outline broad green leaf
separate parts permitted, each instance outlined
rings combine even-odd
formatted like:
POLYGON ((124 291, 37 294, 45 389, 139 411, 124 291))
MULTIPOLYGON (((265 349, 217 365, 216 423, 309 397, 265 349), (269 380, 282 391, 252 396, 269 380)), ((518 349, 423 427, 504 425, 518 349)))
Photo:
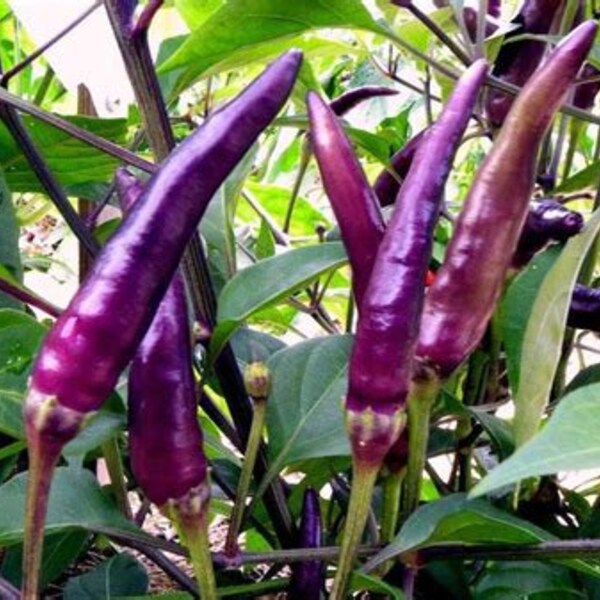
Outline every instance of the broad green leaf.
MULTIPOLYGON (((60 184, 65 187, 94 182, 105 182, 110 180, 115 169, 119 164, 118 160, 70 136, 65 132, 30 117, 24 116, 23 120, 34 142, 42 154, 50 169, 57 178, 60 184)), ((4 171, 8 186, 14 192, 40 192, 44 191, 27 162, 24 155, 4 126, 0 124, 0 166, 4 171)), ((64 117, 69 121, 115 143, 124 144, 126 140, 127 122, 123 119, 98 119, 87 117, 64 117)))
POLYGON ((260 260, 275 256, 275 242, 270 227, 264 219, 261 219, 261 222, 255 245, 255 251, 256 257, 260 260))
POLYGON ((222 5, 222 0, 206 0, 202 2, 198 2, 197 0, 175 0, 174 5, 190 29, 198 28, 201 25, 222 5))
MULTIPOLYGON (((394 540, 367 563, 363 569, 368 572, 390 559, 423 548, 447 543, 460 544, 533 544, 556 538, 542 529, 528 522, 496 508, 484 500, 467 498, 465 494, 454 494, 422 506, 409 517, 394 540)), ((600 566, 580 560, 560 561, 578 570, 600 576, 600 566)))
POLYGON ((522 346, 528 322, 542 282, 560 255, 563 246, 553 245, 548 249, 536 256, 523 272, 518 275, 512 282, 507 291, 501 307, 504 346, 505 346, 509 379, 512 389, 517 391, 519 384, 519 368, 521 364, 522 346))
POLYGON ((82 456, 100 446, 109 440, 126 427, 126 416, 107 410, 101 410, 92 417, 90 419, 76 437, 66 445, 62 454, 66 457, 82 456))
POLYGON ((272 389, 267 408, 267 430, 269 438, 270 469, 261 483, 258 498, 266 486, 285 466, 305 459, 349 455, 349 449, 343 415, 342 401, 347 387, 347 365, 353 337, 344 335, 313 339, 283 350, 273 355, 267 363, 272 375, 272 389))
POLYGON ((211 339, 211 356, 216 356, 232 333, 240 324, 254 313, 287 297, 321 275, 344 264, 347 259, 342 243, 324 243, 319 245, 298 248, 262 261, 240 271, 226 284, 219 298, 218 325, 211 339))
POLYGON ((103 562, 88 573, 71 578, 67 583, 64 589, 63 600, 100 600, 144 594, 148 590, 149 578, 143 565, 130 554, 123 553, 103 562))
POLYGON ((556 188, 556 192, 561 193, 570 193, 580 191, 587 189, 595 189, 600 175, 600 160, 588 166, 574 174, 564 181, 556 188))
MULTIPOLYGON (((0 230, 2 234, 0 237, 0 263, 10 274, 15 279, 20 283, 22 283, 23 272, 20 255, 19 246, 19 236, 20 234, 19 225, 17 221, 11 195, 1 171, 0 172, 0 230)), ((23 306, 21 302, 5 294, 0 293, 0 308, 10 308, 19 309, 23 306)))
POLYGON ((234 57, 261 50, 260 45, 296 37, 295 43, 300 41, 299 35, 320 28, 355 28, 378 32, 382 30, 360 0, 332 0, 284 2, 277 0, 230 0, 208 18, 199 28, 195 29, 179 50, 162 65, 161 71, 185 67, 185 71, 180 81, 180 86, 184 87, 200 76, 211 72, 220 63, 227 61, 231 62, 234 57))
POLYGON ((47 329, 31 316, 23 312, 3 308, 0 312, 0 390, 22 393, 25 391, 28 375, 36 352, 47 329))
POLYGON ((263 332, 254 330, 247 327, 242 327, 235 332, 230 341, 232 347, 237 360, 243 364, 258 361, 266 362, 272 354, 286 348, 286 344, 281 339, 263 332))
POLYGON ((350 580, 349 587, 351 591, 366 591, 374 592, 379 595, 395 600, 405 600, 406 597, 401 590, 385 582, 379 577, 372 576, 356 571, 352 573, 350 580))
MULTIPOLYGON (((271 184, 260 184, 248 181, 247 188, 274 220, 279 227, 283 227, 290 200, 291 192, 290 188, 271 184)), ((295 202, 293 216, 289 233, 293 236, 307 236, 314 235, 316 226, 320 224, 327 226, 330 224, 326 216, 300 195, 295 202)), ((239 206, 238 215, 247 220, 255 218, 255 212, 243 201, 239 206)))
POLYGON ((236 271, 236 256, 235 237, 233 227, 233 221, 236 210, 238 196, 244 181, 251 169, 256 155, 256 145, 244 157, 213 197, 201 222, 200 230, 207 244, 207 251, 212 269, 213 282, 218 293, 226 282, 236 271))
POLYGON ((600 211, 596 211, 581 233, 568 241, 561 255, 550 270, 540 286, 526 329, 522 346, 522 358, 520 367, 519 386, 515 396, 515 413, 514 422, 515 442, 518 448, 536 433, 548 400, 560 356, 571 295, 580 268, 600 229, 600 211))
POLYGON ((539 562, 497 562, 489 565, 476 583, 474 590, 473 600, 584 600, 588 598, 587 594, 578 590, 575 582, 569 570, 558 565, 551 565, 539 562))
POLYGON ((600 383, 595 383, 586 387, 579 388, 563 398, 543 429, 532 439, 516 451, 513 455, 493 469, 473 490, 472 495, 477 496, 528 477, 567 471, 600 467, 600 438, 598 434, 600 426, 600 383))
MULTIPOLYGON (((125 535, 148 543, 151 539, 123 516, 117 508, 103 493, 92 473, 81 469, 65 468, 57 468, 51 489, 45 534, 57 533, 73 529, 83 529, 113 535, 125 535)), ((22 541, 27 473, 22 473, 0 486, 0 498, 2 498, 2 509, 0 513, 0 546, 12 545, 22 541)))
POLYGON ((569 382, 564 391, 563 395, 566 395, 576 390, 576 389, 600 382, 600 364, 595 364, 583 370, 579 371, 575 377, 569 382))
MULTIPOLYGON (((76 530, 48 536, 44 543, 42 565, 41 570, 42 588, 59 577, 77 558, 83 550, 90 535, 87 531, 76 530)), ((22 578, 23 546, 19 545, 6 549, 0 570, 0 574, 17 587, 21 588, 22 578)))

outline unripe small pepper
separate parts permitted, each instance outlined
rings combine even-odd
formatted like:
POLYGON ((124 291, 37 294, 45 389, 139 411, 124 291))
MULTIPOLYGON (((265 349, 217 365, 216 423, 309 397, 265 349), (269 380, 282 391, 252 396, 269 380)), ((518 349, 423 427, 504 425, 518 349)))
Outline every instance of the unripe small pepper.
POLYGON ((426 298, 416 354, 422 363, 433 365, 444 376, 448 375, 463 362, 480 341, 498 301, 526 216, 534 185, 537 156, 540 142, 594 42, 597 26, 592 20, 581 25, 562 41, 518 96, 490 152, 479 169, 456 223, 454 233, 446 252, 446 257, 426 298))
POLYGON ((588 287, 580 284, 576 284, 572 296, 567 319, 567 325, 574 328, 600 332, 600 289, 588 287))
POLYGON ((519 269, 525 266, 536 254, 553 241, 564 242, 581 231, 584 224, 584 219, 580 213, 570 210, 556 201, 547 199, 540 201, 536 201, 531 204, 513 258, 511 266, 514 269, 519 269))
MULTIPOLYGON (((288 595, 289 600, 319 600, 321 596, 321 591, 324 587, 325 579, 324 563, 319 560, 306 560, 292 565, 292 575, 288 595)), ((304 494, 299 533, 299 547, 306 549, 321 548, 322 528, 318 494, 311 488, 307 488, 304 494)))

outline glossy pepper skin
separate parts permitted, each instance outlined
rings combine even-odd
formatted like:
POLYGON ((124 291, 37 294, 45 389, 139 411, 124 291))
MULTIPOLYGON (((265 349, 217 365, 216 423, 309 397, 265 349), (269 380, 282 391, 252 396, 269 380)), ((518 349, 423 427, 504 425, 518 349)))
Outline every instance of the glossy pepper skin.
MULTIPOLYGON (((497 57, 492 74, 503 81, 519 86, 523 86, 537 68, 543 58, 546 47, 544 42, 528 39, 515 42, 509 42, 514 37, 527 34, 548 34, 555 17, 559 12, 563 4, 561 0, 525 0, 519 12, 512 22, 521 26, 508 33, 497 57)), ((487 93, 485 105, 488 117, 491 124, 496 127, 501 127, 514 100, 514 96, 498 90, 490 88, 487 93)))
POLYGON ((446 252, 446 260, 438 272, 426 298, 419 336, 417 355, 421 361, 436 366, 442 375, 448 375, 461 364, 480 341, 496 305, 526 217, 534 183, 537 154, 542 139, 552 119, 593 44, 597 27, 593 21, 582 24, 563 40, 540 69, 532 77, 516 100, 490 152, 479 169, 456 223, 454 233, 446 252))
MULTIPOLYGON (((159 507, 193 493, 200 494, 202 500, 207 500, 207 462, 202 449, 202 433, 198 425, 196 410, 196 389, 192 368, 191 332, 187 309, 184 282, 180 274, 176 273, 159 306, 151 325, 136 352, 129 372, 128 391, 129 425, 128 429, 131 465, 134 476, 148 498, 159 507)), ((144 185, 125 169, 117 169, 116 186, 120 204, 127 213, 143 193, 144 185)))
POLYGON ((383 236, 385 226, 376 198, 368 183, 352 147, 332 109, 314 92, 308 92, 307 101, 312 146, 319 168, 324 187, 339 225, 352 268, 354 293, 357 303, 360 308, 379 244, 383 236))
POLYGON ((588 287, 580 284, 576 284, 572 296, 567 319, 567 325, 574 328, 590 330, 591 331, 600 332, 600 289, 588 287))
POLYGON ((347 91, 331 101, 329 105, 332 111, 338 116, 342 116, 366 100, 376 97, 396 95, 398 91, 387 87, 377 86, 364 86, 353 89, 347 91))
POLYGON ((176 269, 185 247, 214 193, 260 134, 276 115, 289 95, 301 62, 301 53, 293 50, 279 59, 233 101, 212 115, 199 129, 172 152, 149 182, 142 196, 97 258, 86 279, 67 308, 47 336, 34 365, 25 405, 25 415, 28 429, 64 442, 74 436, 84 415, 99 408, 114 386, 120 373, 133 356, 176 269))
POLYGON ((399 413, 404 411, 412 369, 412 363, 424 294, 424 286, 433 240, 433 230, 438 218, 445 184, 457 148, 469 120, 481 86, 487 74, 487 63, 478 60, 462 76, 438 119, 430 128, 420 144, 410 170, 397 198, 392 218, 378 251, 362 306, 349 367, 349 388, 346 400, 347 419, 354 456, 358 461, 368 464, 380 464, 399 433, 403 423, 394 423, 399 413))
MULTIPOLYGON (((319 600, 321 596, 321 591, 324 587, 325 577, 324 565, 322 561, 316 560, 308 560, 293 564, 292 575, 288 595, 289 600, 319 600)), ((299 534, 299 548, 321 548, 322 530, 321 517, 318 494, 311 488, 307 488, 304 494, 299 534)))
MULTIPOLYGON (((390 160, 391 165, 396 175, 403 181, 407 175, 420 143, 427 130, 426 128, 412 138, 399 150, 394 154, 390 160)), ((387 168, 380 173, 373 185, 373 189, 382 207, 393 205, 396 199, 401 183, 387 168)))
POLYGON ((526 265, 534 256, 538 252, 548 245, 551 241, 563 242, 580 232, 584 224, 584 219, 580 213, 570 210, 556 201, 548 199, 540 201, 533 202, 530 207, 514 254, 511 266, 518 269, 526 265))

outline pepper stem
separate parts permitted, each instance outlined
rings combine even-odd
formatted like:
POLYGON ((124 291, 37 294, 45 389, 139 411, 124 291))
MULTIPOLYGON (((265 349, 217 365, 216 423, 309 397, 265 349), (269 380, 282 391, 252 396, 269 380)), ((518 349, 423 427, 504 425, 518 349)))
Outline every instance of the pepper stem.
POLYGON ((183 543, 189 551, 200 593, 201 600, 218 600, 217 588, 210 549, 208 521, 208 512, 205 505, 199 513, 190 515, 176 507, 172 507, 171 516, 176 525, 183 543))
POLYGON ((355 559, 358 546, 362 537, 370 508, 372 495, 379 469, 379 465, 369 464, 363 464, 355 460, 353 467, 353 478, 349 504, 340 552, 337 571, 329 599, 334 600, 345 600, 350 576, 355 559))
POLYGON ((441 383, 437 376, 414 380, 408 399, 408 421, 409 441, 408 462, 402 504, 401 517, 403 521, 417 508, 420 498, 422 478, 422 473, 426 463, 429 434, 429 424, 431 409, 439 390, 441 383))
POLYGON ((383 492, 383 503, 381 525, 381 542, 384 544, 391 542, 396 533, 398 523, 400 508, 401 490, 407 469, 403 469, 398 472, 389 473, 384 479, 383 492))
POLYGON ((48 504, 50 488, 54 470, 60 456, 62 446, 55 443, 45 443, 39 438, 29 447, 29 464, 26 505, 23 559, 23 581, 22 600, 37 600, 40 596, 40 574, 44 537, 44 528, 48 504))
POLYGON ((238 482, 235 500, 231 515, 224 551, 226 556, 234 556, 238 550, 237 539, 243 520, 249 488, 253 473, 257 455, 262 442, 262 435, 266 412, 267 403, 265 398, 254 398, 254 406, 252 422, 241 473, 238 482))

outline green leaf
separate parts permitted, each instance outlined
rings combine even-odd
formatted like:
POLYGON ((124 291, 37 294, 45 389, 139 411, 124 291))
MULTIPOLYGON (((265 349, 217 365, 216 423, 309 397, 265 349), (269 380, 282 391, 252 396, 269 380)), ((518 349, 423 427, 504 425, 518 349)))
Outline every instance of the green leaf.
POLYGON ((579 270, 600 229, 600 211, 596 211, 581 233, 568 241, 561 255, 551 268, 541 284, 526 328, 522 346, 522 358, 520 367, 519 386, 515 396, 515 413, 514 422, 515 442, 518 448, 536 433, 549 397, 556 370, 560 357, 571 295, 579 270))
MULTIPOLYGON (((65 187, 93 182, 105 182, 110 180, 115 169, 119 164, 118 160, 72 137, 67 133, 30 117, 24 116, 23 120, 34 142, 42 154, 50 169, 57 178, 60 184, 65 187)), ((8 186, 14 192, 40 192, 44 191, 30 167, 24 155, 4 126, 0 124, 0 166, 4 171, 8 186)), ((127 123, 125 119, 98 119, 87 117, 65 117, 68 121, 120 145, 126 143, 127 123)))
POLYGON ((240 271, 226 284, 219 298, 218 325, 211 339, 211 356, 216 356, 235 329, 255 312, 289 296, 319 276, 344 264, 347 259, 343 245, 339 243, 324 243, 319 245, 298 248, 262 261, 240 271))
POLYGON ((548 249, 536 256, 523 272, 518 275, 509 286, 501 307, 503 330, 503 338, 506 352, 509 381, 513 390, 517 390, 519 385, 519 368, 521 364, 522 346, 527 325, 542 282, 560 255, 563 246, 553 245, 548 249))
MULTIPOLYGON (((380 28, 360 0, 321 0, 317 3, 310 0, 300 0, 288 3, 277 0, 231 0, 225 3, 195 30, 177 52, 161 66, 161 72, 182 67, 186 69, 180 80, 180 88, 191 83, 200 76, 214 72, 221 63, 241 57, 244 65, 250 62, 242 57, 257 51, 264 52, 261 46, 267 43, 280 42, 294 38, 293 43, 298 46, 302 40, 298 35, 320 28, 355 28, 380 32, 380 28)), ((283 51, 281 46, 276 53, 283 51)))
MULTIPOLYGON (((103 493, 92 473, 81 469, 65 468, 57 468, 51 489, 45 534, 57 533, 72 529, 83 529, 113 535, 126 535, 145 542, 151 539, 123 516, 117 508, 103 493)), ((27 473, 22 473, 0 486, 0 498, 2 498, 2 509, 0 513, 0 546, 12 545, 23 541, 23 528, 27 473)))
MULTIPOLYGON (((379 565, 397 556, 423 548, 443 543, 464 544, 532 544, 556 538, 539 527, 496 508, 482 499, 470 499, 464 494, 455 494, 422 506, 409 517, 394 540, 367 563, 363 570, 370 571, 379 565)), ((586 573, 600 575, 600 567, 581 560, 560 561, 586 573)))
POLYGON ((566 395, 576 390, 576 389, 600 382, 600 364, 596 364, 578 372, 565 388, 563 395, 566 395))
MULTIPOLYGON (((23 273, 19 248, 19 238, 20 232, 10 192, 7 186, 2 172, 0 172, 0 230, 2 234, 0 238, 0 264, 5 267, 13 278, 20 283, 22 283, 23 273)), ((21 302, 5 294, 0 293, 0 309, 5 308, 12 308, 19 309, 23 307, 21 302)))
POLYGON ((589 597, 585 594, 577 590, 571 573, 563 567, 536 562, 496 562, 488 566, 475 586, 473 600, 583 600, 589 597))
POLYGON ((473 490, 472 495, 478 496, 528 477, 580 469, 596 468, 600 466, 600 438, 598 434, 600 426, 600 384, 596 383, 585 387, 579 388, 563 398, 543 429, 532 439, 516 451, 512 456, 492 470, 473 490))
POLYGON ((103 562, 91 571, 79 576, 70 579, 64 589, 63 600, 105 600, 117 597, 128 597, 146 593, 149 582, 148 575, 143 565, 130 554, 123 553, 103 562))
MULTIPOLYGON (((70 531, 50 536, 44 541, 43 556, 41 570, 42 587, 53 581, 61 575, 65 569, 74 562, 83 550, 89 537, 89 533, 85 531, 70 531)), ((2 562, 0 573, 16 587, 21 588, 22 578, 23 546, 19 545, 7 549, 2 562)))
POLYGON ((256 257, 261 260, 267 258, 274 256, 275 252, 275 242, 270 228, 265 220, 261 218, 261 223, 256 241, 255 250, 256 257))
POLYGON ((126 416, 107 410, 101 410, 88 420, 84 428, 80 431, 76 437, 67 444, 63 450, 63 455, 66 457, 82 456, 93 450, 109 440, 126 427, 126 416))
POLYGON ((174 5, 190 29, 198 28, 201 25, 221 6, 223 0, 205 0, 199 3, 197 0, 175 0, 174 5))
POLYGON ((595 189, 600 175, 600 160, 588 166, 574 174, 564 181, 556 188, 556 192, 561 193, 570 193, 580 191, 587 189, 595 189))
POLYGON ((267 429, 269 440, 270 467, 262 482, 257 497, 261 494, 267 484, 285 466, 305 459, 332 456, 344 456, 350 453, 343 416, 342 402, 347 386, 347 365, 353 337, 344 335, 313 339, 283 350, 273 355, 267 364, 272 375, 272 389, 267 408, 267 429))
POLYGON ((352 573, 349 586, 351 591, 362 591, 366 590, 394 600, 405 600, 406 597, 401 590, 383 581, 380 577, 372 576, 356 571, 352 573))

